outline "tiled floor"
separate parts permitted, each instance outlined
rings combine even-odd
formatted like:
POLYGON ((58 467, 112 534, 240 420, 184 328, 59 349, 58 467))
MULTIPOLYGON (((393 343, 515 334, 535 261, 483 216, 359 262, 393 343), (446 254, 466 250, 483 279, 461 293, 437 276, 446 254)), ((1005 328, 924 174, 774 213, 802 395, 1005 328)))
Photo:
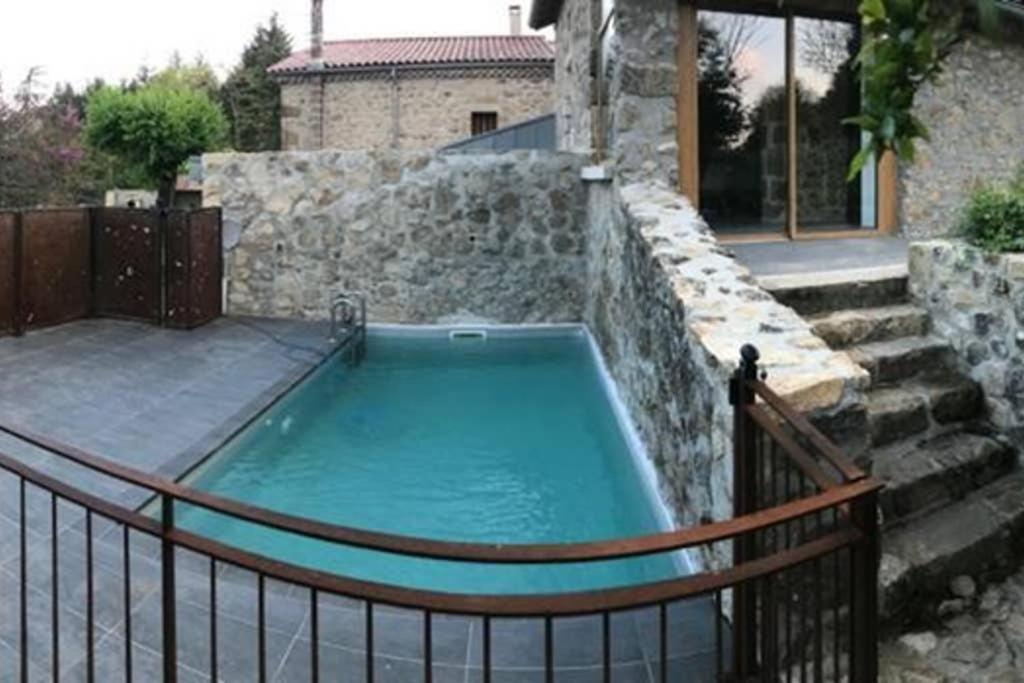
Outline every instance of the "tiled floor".
MULTIPOLYGON (((318 363, 328 349, 323 325, 281 321, 224 319, 194 332, 174 332, 126 322, 91 320, 0 341, 0 420, 169 478, 180 475, 318 363)), ((30 484, 26 489, 27 553, 21 555, 19 481, 14 475, 0 472, 0 681, 16 680, 21 642, 21 580, 26 582, 25 618, 29 680, 50 680, 56 667, 62 680, 87 680, 89 623, 93 632, 95 681, 126 680, 126 641, 130 642, 133 680, 160 681, 162 644, 160 546, 156 539, 135 531, 128 537, 130 581, 126 581, 124 528, 62 501, 53 520, 50 494, 30 484), (56 584, 60 662, 53 662, 53 595, 56 584), (92 552, 92 601, 86 570, 92 552), (54 582, 54 545, 58 578, 54 582)), ((216 614, 218 681, 258 681, 258 604, 256 575, 224 564, 215 565, 216 607, 211 610, 210 560, 180 549, 176 551, 179 681, 209 681, 213 670, 210 648, 211 612, 216 614)), ((266 678, 276 681, 309 681, 312 657, 309 589, 266 580, 266 678)), ((320 680, 366 681, 366 605, 336 596, 321 595, 318 604, 320 680)), ((668 663, 670 681, 713 680, 715 643, 713 603, 707 598, 669 608, 668 663)), ((379 606, 374 609, 374 681, 423 681, 422 613, 379 606)), ((658 681, 660 658, 657 610, 617 614, 612 621, 613 681, 658 681)), ((434 681, 482 681, 482 621, 467 617, 435 615, 432 653, 434 681)), ((492 637, 494 681, 543 681, 543 621, 493 621, 492 637)), ((600 617, 555 620, 553 655, 559 681, 602 681, 600 617)), ((8 437, 0 436, 0 450, 96 495, 132 506, 143 500, 141 493, 91 474, 8 437)))

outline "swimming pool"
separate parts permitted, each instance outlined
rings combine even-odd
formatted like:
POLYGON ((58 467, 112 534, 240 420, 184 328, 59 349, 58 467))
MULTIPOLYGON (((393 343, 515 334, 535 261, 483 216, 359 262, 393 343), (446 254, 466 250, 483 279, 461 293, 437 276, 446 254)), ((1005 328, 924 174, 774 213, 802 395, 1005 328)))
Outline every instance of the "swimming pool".
MULTIPOLYGON (((371 329, 364 362, 352 368, 339 356, 330 360, 187 479, 191 486, 261 507, 343 525, 433 539, 496 543, 580 542, 634 536, 665 530, 667 521, 615 409, 613 399, 585 328, 569 327, 526 330, 488 329, 484 338, 440 329, 371 329)), ((398 557, 380 552, 343 548, 266 529, 187 506, 179 513, 178 524, 232 545, 294 563, 358 578, 418 588, 470 593, 546 593, 636 584, 680 575, 678 555, 548 567, 479 565, 398 557)))

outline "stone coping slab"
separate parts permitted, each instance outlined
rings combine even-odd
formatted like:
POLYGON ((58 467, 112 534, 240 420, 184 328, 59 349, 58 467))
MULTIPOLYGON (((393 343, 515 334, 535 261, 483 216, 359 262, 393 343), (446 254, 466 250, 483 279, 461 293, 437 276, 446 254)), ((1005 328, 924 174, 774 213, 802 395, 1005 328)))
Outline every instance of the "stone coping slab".
POLYGON ((832 351, 796 312, 778 302, 755 281, 748 268, 739 263, 715 238, 714 234, 685 199, 666 187, 649 184, 633 184, 621 188, 622 198, 627 211, 639 222, 641 232, 653 248, 653 255, 669 278, 675 294, 683 303, 687 312, 687 326, 708 356, 708 366, 719 369, 723 382, 738 364, 738 350, 744 344, 754 344, 761 353, 761 364, 768 373, 768 384, 803 412, 835 408, 848 398, 848 391, 866 387, 869 375, 846 354, 832 351))

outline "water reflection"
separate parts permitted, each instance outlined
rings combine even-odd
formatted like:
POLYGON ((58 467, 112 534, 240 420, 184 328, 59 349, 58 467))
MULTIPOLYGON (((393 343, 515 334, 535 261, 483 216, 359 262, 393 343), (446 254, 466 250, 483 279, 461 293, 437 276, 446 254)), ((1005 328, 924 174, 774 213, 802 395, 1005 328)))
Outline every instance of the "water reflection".
POLYGON ((871 171, 858 181, 847 182, 847 172, 850 161, 862 145, 860 130, 842 123, 843 119, 857 114, 860 108, 860 87, 853 63, 859 50, 859 33, 854 24, 837 21, 797 18, 795 22, 798 138, 798 222, 803 230, 825 230, 874 225, 874 175, 871 171))
MULTIPOLYGON (((784 18, 701 11, 698 16, 700 202, 703 215, 719 233, 779 233, 785 228, 788 205, 788 117, 786 95, 786 22, 784 18)), ((797 170, 798 222, 801 228, 812 230, 874 224, 874 174, 869 171, 860 182, 846 183, 847 165, 862 143, 857 129, 840 122, 859 110, 860 94, 852 64, 857 52, 858 32, 851 23, 798 18, 795 22, 795 76, 797 89, 797 170)))

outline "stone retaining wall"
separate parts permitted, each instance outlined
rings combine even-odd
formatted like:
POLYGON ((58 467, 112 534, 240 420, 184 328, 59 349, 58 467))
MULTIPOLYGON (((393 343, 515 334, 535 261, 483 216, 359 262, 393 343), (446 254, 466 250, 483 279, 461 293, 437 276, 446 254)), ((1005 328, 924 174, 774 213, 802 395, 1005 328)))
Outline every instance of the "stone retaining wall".
POLYGON ((400 323, 448 322, 454 319, 499 321, 505 323, 578 321, 582 314, 582 290, 585 270, 584 197, 579 178, 580 163, 574 155, 533 152, 475 155, 445 155, 332 151, 255 154, 214 154, 205 156, 204 204, 223 207, 225 225, 239 233, 238 244, 226 254, 230 313, 294 317, 326 317, 330 293, 341 289, 365 291, 372 320, 400 323))
MULTIPOLYGON (((658 184, 632 184, 619 189, 609 183, 590 185, 588 255, 585 319, 597 339, 609 368, 659 474, 661 492, 682 525, 692 525, 708 519, 722 520, 732 516, 732 409, 728 402, 727 382, 736 365, 742 343, 758 346, 772 387, 806 413, 833 414, 860 400, 859 390, 867 383, 867 373, 844 354, 832 352, 793 310, 781 305, 756 285, 749 272, 719 246, 705 223, 681 196, 658 184)), ((710 566, 718 565, 728 551, 723 547, 701 559, 710 566)))
POLYGON ((914 298, 931 312, 936 333, 953 344, 969 374, 984 388, 990 418, 996 426, 1010 435, 1020 446, 1024 446, 1024 254, 991 255, 960 241, 935 240, 911 244, 909 255, 910 285, 914 298))

